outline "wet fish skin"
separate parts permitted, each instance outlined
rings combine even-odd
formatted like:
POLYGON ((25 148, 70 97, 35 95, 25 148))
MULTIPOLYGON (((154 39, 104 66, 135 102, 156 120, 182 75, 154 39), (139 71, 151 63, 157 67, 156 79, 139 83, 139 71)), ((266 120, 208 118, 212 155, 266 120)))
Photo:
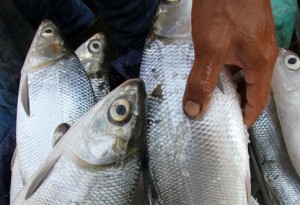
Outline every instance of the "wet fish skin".
POLYGON ((255 123, 249 130, 251 145, 254 151, 261 171, 268 188, 272 192, 271 195, 274 196, 281 205, 290 205, 295 204, 296 201, 300 199, 300 180, 291 162, 285 146, 280 125, 278 118, 273 95, 271 95, 267 106, 255 123))
MULTIPOLYGON (((13 164, 13 173, 18 170, 14 166, 18 166, 23 183, 26 183, 44 160, 52 149, 52 140, 55 128, 62 123, 66 123, 71 125, 75 122, 92 107, 95 103, 94 95, 85 71, 79 60, 66 44, 58 29, 52 22, 45 20, 41 24, 36 34, 26 58, 24 65, 21 72, 22 73, 20 83, 17 113, 17 152, 16 156, 18 163, 13 164)), ((16 193, 10 196, 12 202, 16 194, 20 191, 20 187, 11 186, 11 193, 16 193)), ((12 178, 12 184, 20 184, 20 182, 14 182, 17 178, 12 178)))
POLYGON ((189 43, 179 44, 166 44, 163 40, 157 39, 153 41, 148 41, 141 70, 141 77, 145 82, 148 99, 147 153, 148 163, 151 181, 152 197, 158 201, 160 205, 217 204, 248 204, 250 199, 250 180, 249 159, 247 147, 248 140, 235 87, 229 73, 223 71, 220 77, 223 84, 225 95, 217 88, 214 92, 208 112, 203 119, 189 119, 182 111, 181 100, 183 95, 188 74, 192 66, 194 56, 193 45, 189 43))
POLYGON ((66 133, 54 148, 48 158, 25 186, 13 204, 45 204, 89 204, 112 205, 125 205, 131 203, 138 181, 140 175, 142 154, 140 149, 144 134, 145 127, 144 104, 145 96, 144 85, 141 80, 134 79, 125 82, 101 100, 66 133), (120 110, 120 106, 125 106, 126 110, 120 115, 116 115, 120 110))
MULTIPOLYGON (((248 135, 243 122, 241 110, 235 84, 233 82, 232 77, 225 69, 221 72, 220 77, 225 95, 217 87, 213 94, 209 109, 203 119, 189 119, 182 110, 182 99, 188 75, 192 67, 194 59, 194 49, 189 28, 185 30, 190 33, 171 32, 170 36, 161 35, 160 31, 154 30, 147 41, 145 47, 140 76, 145 81, 147 96, 147 135, 146 135, 148 174, 147 184, 150 191, 151 204, 168 205, 188 205, 193 204, 214 205, 227 204, 244 205, 250 203, 250 174, 248 148, 248 135)), ((185 14, 181 8, 178 14, 187 16, 191 14, 190 0, 184 0, 173 6, 183 6, 185 14)), ((185 25, 191 25, 190 18, 181 18, 185 25)), ((173 7, 169 5, 165 9, 173 7)), ((174 15, 176 19, 181 17, 174 15)))
POLYGON ((97 33, 81 45, 75 52, 79 58, 83 65, 88 75, 90 81, 97 101, 101 100, 105 95, 107 95, 110 90, 109 83, 109 57, 107 56, 108 50, 106 37, 101 33, 97 33))
POLYGON ((299 176, 300 176, 300 140, 299 136, 300 130, 299 122, 300 118, 300 108, 299 104, 300 88, 300 60, 298 56, 290 51, 280 49, 273 73, 272 88, 274 93, 274 97, 283 136, 289 156, 299 176))

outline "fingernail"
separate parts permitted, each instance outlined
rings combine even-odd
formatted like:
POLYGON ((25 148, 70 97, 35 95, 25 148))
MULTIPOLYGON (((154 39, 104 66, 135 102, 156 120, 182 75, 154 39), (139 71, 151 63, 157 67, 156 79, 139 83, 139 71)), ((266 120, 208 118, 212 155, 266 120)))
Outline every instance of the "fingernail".
POLYGON ((195 117, 199 114, 200 110, 200 106, 199 104, 189 100, 187 100, 184 105, 184 112, 190 117, 195 117))

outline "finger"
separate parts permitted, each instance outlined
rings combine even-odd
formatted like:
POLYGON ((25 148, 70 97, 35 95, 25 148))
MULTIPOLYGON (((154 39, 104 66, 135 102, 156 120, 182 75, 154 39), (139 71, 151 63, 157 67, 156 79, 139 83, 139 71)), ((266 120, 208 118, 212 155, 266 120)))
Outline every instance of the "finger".
POLYGON ((218 77, 220 71, 223 65, 223 61, 217 60, 210 56, 203 55, 197 58, 196 58, 192 69, 190 73, 188 78, 184 95, 183 100, 183 109, 186 114, 190 117, 195 117, 199 116, 202 117, 205 113, 207 109, 213 90, 214 91, 218 77))
MULTIPOLYGON (((271 74, 266 74, 264 75, 257 75, 257 78, 255 83, 246 85, 246 101, 243 112, 243 116, 245 125, 249 128, 256 120, 267 105, 270 93, 271 79, 271 74)), ((245 79, 247 83, 247 77, 245 72, 245 79)))

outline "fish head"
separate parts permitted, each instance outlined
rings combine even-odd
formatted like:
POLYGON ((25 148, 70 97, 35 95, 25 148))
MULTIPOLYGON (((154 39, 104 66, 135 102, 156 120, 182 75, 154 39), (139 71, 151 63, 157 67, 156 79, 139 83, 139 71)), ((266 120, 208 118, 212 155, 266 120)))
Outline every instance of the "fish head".
POLYGON ((279 89, 277 89, 284 101, 289 103, 290 104, 299 104, 298 102, 300 98, 300 58, 294 53, 290 51, 284 50, 286 49, 281 49, 280 51, 276 62, 272 80, 273 88, 275 87, 279 89))
POLYGON ((104 62, 105 58, 105 54, 107 47, 107 41, 105 35, 102 33, 97 33, 81 45, 75 52, 84 66, 86 71, 89 77, 90 76, 101 72, 105 72, 105 66, 101 66, 104 62))
POLYGON ((28 73, 37 71, 42 69, 46 66, 56 61, 65 55, 68 49, 66 48, 64 40, 59 30, 52 22, 48 20, 44 20, 40 25, 37 31, 33 40, 30 48, 26 57, 25 62, 22 69, 22 73, 28 73))
POLYGON ((67 134, 70 136, 70 141, 67 143, 68 149, 72 155, 78 158, 82 161, 91 165, 107 165, 120 162, 133 155, 139 154, 139 148, 143 141, 145 126, 145 119, 144 102, 146 95, 143 81, 135 79, 125 82, 106 96, 100 101, 83 117, 71 129, 67 134))

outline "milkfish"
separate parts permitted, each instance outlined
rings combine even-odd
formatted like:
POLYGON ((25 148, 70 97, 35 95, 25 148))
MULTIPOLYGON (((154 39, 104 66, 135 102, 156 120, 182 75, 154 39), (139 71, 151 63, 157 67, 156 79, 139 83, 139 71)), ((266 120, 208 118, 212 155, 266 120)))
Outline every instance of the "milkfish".
POLYGON ((299 136, 300 130, 300 105, 299 101, 300 93, 300 60, 298 56, 290 51, 285 50, 281 49, 278 56, 273 73, 272 86, 276 106, 284 140, 288 153, 293 164, 299 176, 300 176, 300 140, 299 136))
POLYGON ((20 185, 25 184, 45 159, 53 147, 53 134, 55 130, 60 124, 65 123, 72 125, 95 104, 93 92, 85 71, 77 56, 70 50, 58 29, 52 22, 45 20, 41 24, 34 38, 22 69, 19 91, 17 110, 17 137, 16 135, 17 146, 15 156, 15 163, 13 163, 13 173, 11 192, 11 202, 14 199, 20 190, 20 185), (22 182, 17 181, 22 178, 22 182))
POLYGON ((203 119, 198 118, 194 119, 188 118, 182 110, 182 100, 188 76, 194 61, 194 49, 191 36, 191 0, 178 0, 176 1, 161 1, 153 31, 147 40, 143 57, 140 76, 145 82, 147 97, 147 110, 146 159, 148 166, 144 182, 149 188, 150 204, 169 205, 189 205, 193 204, 218 205, 222 204, 239 205, 249 204, 251 199, 250 174, 248 148, 248 134, 244 124, 238 95, 231 74, 224 68, 219 75, 220 86, 215 89, 207 112, 203 119))
POLYGON ((249 129, 251 144, 264 180, 267 189, 270 193, 269 195, 274 197, 281 205, 289 205, 300 204, 300 179, 295 170, 292 164, 286 149, 275 105, 273 94, 270 97, 268 105, 256 121, 254 125, 249 129))
POLYGON ((96 100, 98 101, 104 97, 110 90, 109 85, 109 64, 108 47, 106 37, 101 33, 97 33, 81 45, 75 52, 79 58, 83 65, 86 71, 92 86, 95 96, 96 100))
POLYGON ((140 175, 143 156, 143 149, 145 126, 145 119, 144 102, 146 97, 144 84, 141 80, 133 79, 122 84, 96 104, 95 106, 64 134, 55 146, 46 161, 42 164, 38 170, 26 184, 12 205, 39 205, 84 204, 107 205, 129 205, 132 201, 140 175))

